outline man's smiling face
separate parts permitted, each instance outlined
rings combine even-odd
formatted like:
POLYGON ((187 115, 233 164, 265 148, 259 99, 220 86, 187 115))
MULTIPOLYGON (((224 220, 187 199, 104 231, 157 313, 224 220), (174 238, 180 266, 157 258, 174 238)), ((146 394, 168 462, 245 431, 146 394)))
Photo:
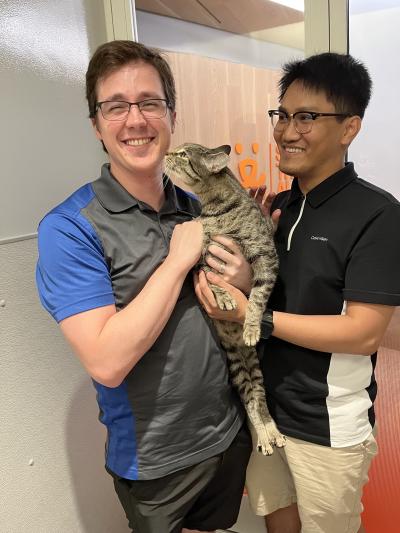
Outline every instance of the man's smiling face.
MULTIPOLYGON (((308 182, 314 186, 344 166, 344 156, 347 146, 344 142, 344 134, 346 127, 346 119, 340 122, 334 117, 320 117, 313 121, 311 132, 304 134, 299 134, 295 129, 292 119, 287 127, 281 131, 274 130, 274 137, 280 151, 280 170, 286 174, 297 177, 304 182, 308 182)), ((294 81, 288 88, 281 101, 280 109, 290 114, 300 111, 327 112, 335 113, 336 110, 332 102, 328 101, 324 92, 320 92, 305 88, 301 81, 294 81)))
MULTIPOLYGON (((165 118, 146 118, 142 115, 137 106, 132 106, 126 120, 116 121, 105 120, 99 109, 93 122, 97 138, 103 141, 109 156, 112 174, 119 180, 124 180, 153 178, 162 176, 164 157, 169 147, 172 133, 174 128, 175 114, 168 109, 165 118)), ((97 101, 117 100, 136 102, 150 98, 166 98, 159 74, 153 66, 142 61, 138 61, 127 64, 100 80, 97 85, 97 101)))

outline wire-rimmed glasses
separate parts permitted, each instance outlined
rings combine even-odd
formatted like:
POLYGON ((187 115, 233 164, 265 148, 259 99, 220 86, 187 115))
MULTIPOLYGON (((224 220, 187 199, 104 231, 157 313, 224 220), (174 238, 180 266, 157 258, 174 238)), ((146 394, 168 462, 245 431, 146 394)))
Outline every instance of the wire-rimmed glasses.
POLYGON ((153 98, 136 102, 118 101, 104 101, 96 103, 96 111, 100 109, 104 119, 112 121, 122 121, 127 118, 132 106, 137 106, 142 115, 146 118, 154 118, 159 119, 165 117, 168 109, 168 103, 167 99, 153 98))

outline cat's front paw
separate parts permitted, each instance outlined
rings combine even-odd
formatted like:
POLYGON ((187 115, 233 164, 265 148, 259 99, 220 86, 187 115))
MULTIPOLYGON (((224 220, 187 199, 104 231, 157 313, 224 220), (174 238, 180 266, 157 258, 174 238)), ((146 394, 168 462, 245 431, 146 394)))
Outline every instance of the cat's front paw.
POLYGON ((226 310, 228 311, 236 309, 237 305, 236 301, 231 297, 230 293, 219 287, 213 285, 212 289, 218 306, 222 310, 226 310))
POLYGON ((236 301, 227 293, 228 294, 219 294, 216 298, 217 303, 219 308, 222 310, 228 310, 228 311, 236 309, 237 305, 236 301))
POLYGON ((259 325, 255 325, 245 324, 243 330, 243 339, 246 346, 255 346, 258 342, 260 338, 260 333, 261 333, 259 325))

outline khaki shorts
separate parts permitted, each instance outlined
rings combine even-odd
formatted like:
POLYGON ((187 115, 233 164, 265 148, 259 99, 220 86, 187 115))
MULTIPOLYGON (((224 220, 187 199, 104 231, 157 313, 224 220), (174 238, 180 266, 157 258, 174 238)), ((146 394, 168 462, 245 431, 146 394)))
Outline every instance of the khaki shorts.
POLYGON ((285 448, 275 448, 272 456, 265 456, 254 450, 248 463, 246 484, 251 507, 257 515, 266 515, 297 502, 300 517, 302 524, 302 533, 356 533, 361 523, 360 515, 363 509, 361 501, 363 485, 368 481, 368 472, 372 458, 377 454, 377 447, 375 439, 372 433, 362 444, 341 448, 333 448, 319 445, 288 437, 285 448))

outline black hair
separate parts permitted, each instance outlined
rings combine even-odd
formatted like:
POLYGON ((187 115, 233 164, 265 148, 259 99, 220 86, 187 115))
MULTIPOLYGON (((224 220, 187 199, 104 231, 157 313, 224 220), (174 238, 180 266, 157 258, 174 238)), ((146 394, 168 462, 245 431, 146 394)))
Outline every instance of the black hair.
POLYGON ((372 88, 372 82, 367 69, 361 61, 354 59, 351 55, 328 52, 311 56, 303 60, 292 61, 283 65, 283 74, 279 82, 279 100, 281 101, 289 86, 295 81, 300 81, 306 89, 325 93, 327 100, 334 104, 336 113, 347 113, 363 117, 371 96, 372 88))

